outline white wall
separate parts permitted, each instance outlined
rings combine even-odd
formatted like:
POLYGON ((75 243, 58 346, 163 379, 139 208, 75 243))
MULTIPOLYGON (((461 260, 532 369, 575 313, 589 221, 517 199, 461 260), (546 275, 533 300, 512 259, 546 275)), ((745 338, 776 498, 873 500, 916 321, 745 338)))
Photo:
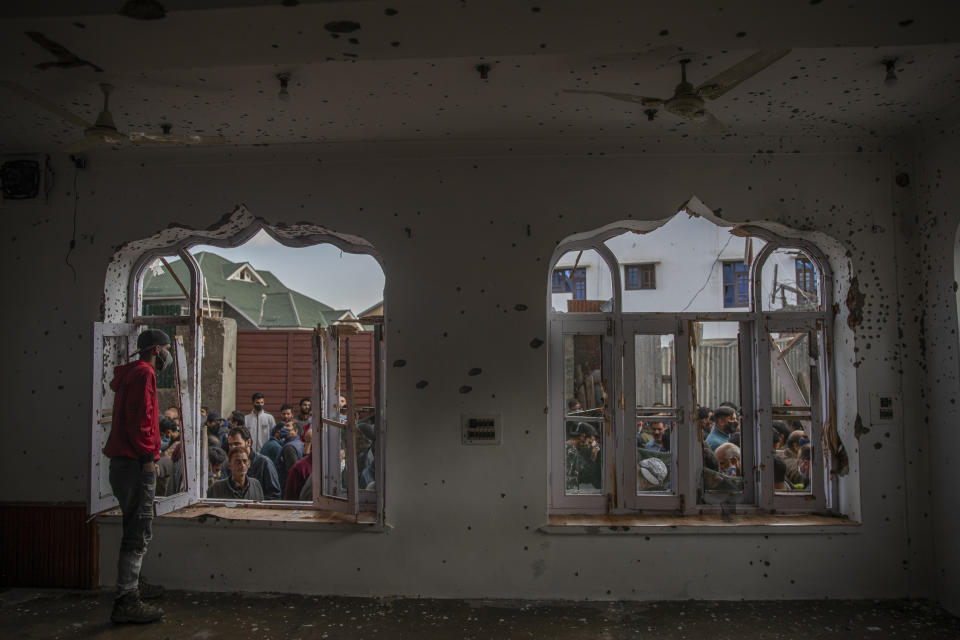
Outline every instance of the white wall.
MULTIPOLYGON (((57 159, 58 184, 47 207, 20 208, 7 222, 0 265, 21 293, 14 315, 4 316, 5 335, 15 337, 4 368, 8 405, 0 470, 0 500, 83 501, 87 485, 91 324, 103 316, 102 300, 108 262, 121 243, 151 236, 174 222, 206 229, 240 203, 272 224, 308 221, 368 239, 383 256, 386 278, 388 362, 404 358, 406 367, 388 367, 388 534, 349 534, 157 522, 147 572, 168 587, 351 594, 597 599, 894 597, 931 595, 929 576, 907 548, 928 542, 911 529, 904 486, 906 464, 926 465, 925 454, 904 458, 902 426, 875 429, 858 442, 846 417, 840 427, 863 489, 847 484, 846 493, 860 493, 861 532, 850 535, 762 535, 548 536, 535 530, 546 521, 547 347, 530 348, 532 338, 546 339, 545 288, 553 249, 562 238, 620 220, 665 219, 693 194, 729 221, 765 220, 834 236, 846 244, 865 299, 865 321, 856 329, 857 388, 838 387, 838 396, 865 404, 870 389, 901 389, 896 350, 898 319, 882 302, 897 294, 893 254, 899 239, 891 215, 891 157, 888 153, 848 151, 750 154, 600 154, 601 142, 582 154, 568 144, 559 150, 513 142, 478 145, 360 153, 312 147, 95 154, 79 177, 78 246, 71 256, 77 280, 63 260, 71 234, 73 210, 72 169, 57 159), (458 433, 460 412, 503 413, 503 446, 461 447, 458 433), (36 420, 38 412, 52 419, 39 435, 25 437, 19 426, 36 420), (458 393, 472 367, 482 367, 482 375, 470 378, 471 394, 458 393)), ((102 526, 102 581, 110 584, 119 534, 117 525, 102 526)), ((854 354, 848 337, 839 349, 854 354)), ((840 298, 839 323, 847 317, 840 298)))
POLYGON ((902 312, 916 321, 918 332, 905 334, 904 341, 907 349, 923 356, 908 364, 917 374, 917 419, 909 422, 910 429, 928 437, 926 441, 919 438, 910 452, 910 463, 914 462, 917 447, 925 446, 930 452, 930 467, 921 470, 926 477, 916 481, 921 487, 924 480, 929 481, 928 493, 921 493, 911 506, 920 518, 932 528, 933 538, 932 576, 939 601, 960 616, 960 493, 955 487, 960 453, 957 434, 960 427, 960 344, 958 340, 958 283, 960 276, 958 224, 960 216, 960 133, 935 132, 919 143, 915 166, 901 167, 912 181, 908 187, 894 186, 895 192, 917 192, 916 210, 907 210, 904 225, 910 240, 905 252, 912 259, 907 268, 917 289, 912 305, 902 312))

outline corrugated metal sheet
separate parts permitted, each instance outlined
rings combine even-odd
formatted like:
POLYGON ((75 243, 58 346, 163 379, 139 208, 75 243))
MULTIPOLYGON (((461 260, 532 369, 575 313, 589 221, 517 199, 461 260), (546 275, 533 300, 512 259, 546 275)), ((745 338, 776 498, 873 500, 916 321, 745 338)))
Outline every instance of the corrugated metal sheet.
POLYGON ((7 587, 17 586, 75 588, 97 588, 99 581, 99 550, 98 531, 95 522, 87 522, 87 510, 85 504, 66 504, 0 503, 0 586, 7 587))
MULTIPOLYGON (((312 382, 311 343, 313 331, 275 331, 239 330, 237 334, 237 362, 236 393, 238 409, 245 412, 249 410, 251 396, 257 392, 264 393, 267 411, 276 416, 284 402, 296 406, 300 399, 312 396, 312 382)), ((355 401, 356 406, 373 406, 373 332, 362 332, 350 337, 351 367, 354 385, 355 401)), ((345 359, 344 338, 341 336, 340 373, 345 386, 345 359)))
MULTIPOLYGON (((722 402, 729 401, 741 406, 738 342, 734 339, 709 339, 701 342, 698 349, 691 354, 691 361, 696 371, 696 400, 700 406, 715 408, 722 402)), ((810 362, 806 339, 789 351, 786 356, 787 365, 797 378, 800 388, 808 397, 802 400, 791 396, 791 404, 795 406, 807 405, 810 387, 809 372, 810 362)), ((771 373, 772 405, 783 405, 788 395, 772 370, 771 373)), ((660 348, 661 374, 669 374, 674 355, 673 346, 660 348)), ((670 383, 663 383, 661 402, 668 405, 671 401, 670 383)), ((777 339, 778 345, 783 349, 789 342, 789 338, 777 339)))

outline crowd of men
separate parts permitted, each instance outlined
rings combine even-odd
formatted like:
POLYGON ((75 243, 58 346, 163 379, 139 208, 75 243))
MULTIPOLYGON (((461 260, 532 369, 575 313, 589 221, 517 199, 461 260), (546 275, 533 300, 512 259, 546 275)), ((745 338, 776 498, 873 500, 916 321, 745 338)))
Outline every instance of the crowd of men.
MULTIPOLYGON (((703 461, 703 485, 705 490, 735 492, 742 490, 745 471, 742 464, 741 445, 741 414, 736 405, 730 402, 723 402, 715 409, 697 407, 696 420, 703 461)), ((661 404, 654 404, 651 410, 637 422, 637 487, 639 492, 664 492, 671 490, 671 432, 676 423, 661 404)), ((812 447, 808 431, 800 421, 790 423, 776 419, 772 423, 774 454, 774 490, 778 492, 803 491, 810 487, 810 470, 812 447)), ((566 425, 566 487, 569 492, 596 493, 602 488, 602 447, 595 423, 568 418, 566 425)), ((568 417, 573 418, 589 415, 575 397, 567 401, 568 417)))
MULTIPOLYGON (((313 469, 311 452, 313 431, 312 400, 302 397, 296 409, 290 404, 282 404, 277 419, 265 410, 265 396, 260 392, 251 396, 252 407, 250 413, 234 410, 225 419, 220 413, 201 407, 201 416, 206 427, 208 460, 208 484, 206 496, 213 499, 278 500, 312 500, 313 489, 312 476, 313 469)), ((180 417, 178 409, 174 407, 166 410, 160 420, 161 442, 161 457, 158 467, 157 495, 170 495, 183 489, 182 448, 180 417)), ((374 443, 375 439, 374 416, 357 423, 357 470, 360 489, 373 490, 375 481, 374 443)), ((341 474, 346 473, 345 429, 341 439, 341 474)), ((346 400, 340 397, 340 422, 346 422, 346 400)))

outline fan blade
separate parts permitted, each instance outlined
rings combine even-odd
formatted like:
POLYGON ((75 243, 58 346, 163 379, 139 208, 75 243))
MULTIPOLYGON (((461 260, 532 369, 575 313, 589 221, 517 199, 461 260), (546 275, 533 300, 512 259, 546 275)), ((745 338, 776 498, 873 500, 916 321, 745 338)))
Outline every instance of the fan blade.
POLYGON ((657 107, 662 106, 664 101, 660 98, 656 98, 624 93, 596 91, 590 90, 564 89, 563 91, 567 93, 575 93, 600 95, 614 99, 641 105, 647 107, 657 107))
POLYGON ((6 81, 0 81, 1 86, 55 115, 72 124, 85 129, 91 126, 90 124, 74 114, 37 94, 14 82, 6 81))
POLYGON ((728 131, 726 126, 713 114, 705 109, 703 117, 694 119, 692 121, 697 124, 702 131, 712 133, 724 133, 728 131))
POLYGON ((70 144, 63 148, 63 151, 67 153, 79 153, 106 146, 105 142, 103 140, 87 138, 83 138, 70 144))
POLYGON ((699 85, 696 91, 701 97, 713 100, 721 96, 742 82, 753 76, 787 55, 790 51, 788 48, 778 50, 762 50, 757 52, 699 85))
POLYGON ((130 141, 136 144, 169 144, 192 145, 206 145, 223 144, 227 140, 222 136, 207 136, 187 134, 158 134, 138 132, 132 132, 127 135, 130 141))

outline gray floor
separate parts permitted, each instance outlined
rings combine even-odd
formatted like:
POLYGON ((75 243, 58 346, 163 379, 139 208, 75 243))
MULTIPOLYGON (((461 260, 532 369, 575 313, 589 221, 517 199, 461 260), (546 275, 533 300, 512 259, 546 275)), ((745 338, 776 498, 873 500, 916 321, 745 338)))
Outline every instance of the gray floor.
POLYGON ((544 638, 555 640, 574 638, 629 638, 737 640, 794 638, 813 639, 960 638, 960 620, 931 603, 914 601, 838 601, 599 603, 333 598, 266 594, 168 592, 160 603, 167 613, 161 622, 143 626, 113 625, 108 620, 112 599, 110 592, 19 589, 0 591, 0 638, 178 638, 318 638, 323 639, 544 638))

